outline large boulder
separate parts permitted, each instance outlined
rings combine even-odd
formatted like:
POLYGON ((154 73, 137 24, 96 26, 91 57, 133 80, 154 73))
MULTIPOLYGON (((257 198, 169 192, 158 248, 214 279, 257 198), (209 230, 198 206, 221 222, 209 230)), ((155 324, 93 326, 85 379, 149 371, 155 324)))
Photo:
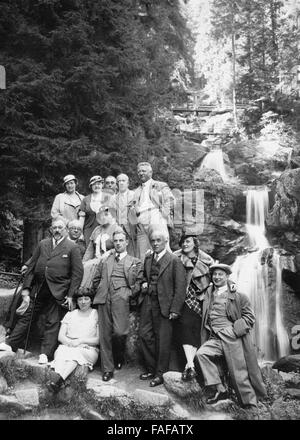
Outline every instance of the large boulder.
POLYGON ((285 372, 300 372, 300 354, 296 354, 294 355, 289 355, 281 358, 273 364, 272 368, 275 369, 285 372))

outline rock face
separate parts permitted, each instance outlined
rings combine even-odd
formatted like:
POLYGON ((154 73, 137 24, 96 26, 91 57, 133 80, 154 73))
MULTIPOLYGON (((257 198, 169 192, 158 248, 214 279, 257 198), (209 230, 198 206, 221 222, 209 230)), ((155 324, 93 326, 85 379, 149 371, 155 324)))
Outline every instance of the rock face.
POLYGON ((299 229, 300 221, 300 169, 286 170, 274 184, 275 198, 275 202, 272 209, 268 215, 267 222, 268 227, 274 230, 278 229, 282 230, 287 229, 290 231, 299 229))
POLYGON ((164 385, 168 392, 170 392, 176 395, 181 398, 188 398, 193 395, 197 395, 202 398, 202 392, 201 388, 196 379, 187 382, 183 382, 181 378, 181 373, 169 371, 169 372, 164 373, 163 377, 164 379, 164 385))
POLYGON ((279 359, 278 361, 274 363, 272 368, 275 369, 285 372, 300 372, 300 354, 295 354, 297 355, 289 355, 279 359))

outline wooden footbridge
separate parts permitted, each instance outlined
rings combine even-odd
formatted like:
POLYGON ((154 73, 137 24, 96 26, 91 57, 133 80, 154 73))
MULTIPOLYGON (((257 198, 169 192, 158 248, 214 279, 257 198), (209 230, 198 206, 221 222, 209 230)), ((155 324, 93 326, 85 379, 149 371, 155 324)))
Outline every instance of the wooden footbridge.
MULTIPOLYGON (((186 106, 171 106, 171 110, 175 116, 177 114, 191 113, 197 116, 208 116, 212 114, 221 114, 234 111, 232 106, 227 106, 221 107, 223 106, 209 105, 202 105, 190 106, 186 106)), ((245 104, 241 103, 236 105, 236 109, 246 109, 255 107, 259 107, 259 105, 255 103, 249 103, 245 104)))

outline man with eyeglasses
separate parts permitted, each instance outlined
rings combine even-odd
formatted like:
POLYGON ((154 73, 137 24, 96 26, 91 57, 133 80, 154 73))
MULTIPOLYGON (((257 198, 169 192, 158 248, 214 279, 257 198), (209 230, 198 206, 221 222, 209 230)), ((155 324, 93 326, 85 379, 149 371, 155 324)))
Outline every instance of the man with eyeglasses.
POLYGON ((45 313, 45 328, 41 348, 41 353, 39 359, 39 364, 47 364, 49 358, 52 358, 57 345, 58 334, 63 312, 62 306, 67 306, 70 311, 73 307, 72 296, 79 287, 83 276, 83 267, 79 247, 68 238, 65 219, 58 217, 52 221, 51 231, 52 237, 41 240, 34 252, 24 278, 22 294, 24 308, 24 312, 19 317, 15 326, 5 342, 0 344, 0 351, 16 351, 23 343, 27 338, 32 320, 36 319, 41 313, 45 313))
POLYGON ((80 250, 81 257, 83 258, 84 252, 85 254, 86 246, 85 241, 83 235, 83 231, 81 226, 81 222, 78 220, 73 220, 68 223, 68 229, 69 239, 76 244, 77 244, 80 250))

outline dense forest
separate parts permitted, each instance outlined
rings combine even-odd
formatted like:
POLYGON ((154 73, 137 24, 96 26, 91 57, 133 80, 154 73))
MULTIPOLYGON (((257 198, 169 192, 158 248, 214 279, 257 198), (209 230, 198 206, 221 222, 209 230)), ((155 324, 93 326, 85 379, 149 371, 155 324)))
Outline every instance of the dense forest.
POLYGON ((279 114, 286 111, 296 129, 299 106, 299 76, 297 81, 297 69, 300 64, 299 53, 300 5, 297 1, 259 0, 122 0, 3 0, 0 5, 0 64, 6 68, 6 90, 0 90, 0 152, 1 158, 0 193, 0 212, 2 223, 0 240, 5 239, 7 232, 8 213, 28 223, 43 222, 48 219, 49 208, 55 194, 61 191, 61 179, 65 174, 74 173, 79 179, 81 192, 86 194, 88 180, 93 173, 104 176, 124 171, 130 176, 132 188, 136 185, 136 163, 145 158, 153 163, 156 176, 167 181, 171 187, 181 188, 188 184, 190 176, 186 175, 176 154, 179 140, 170 129, 165 116, 172 103, 183 101, 189 90, 200 90, 206 102, 217 104, 247 100, 267 100, 279 114))

